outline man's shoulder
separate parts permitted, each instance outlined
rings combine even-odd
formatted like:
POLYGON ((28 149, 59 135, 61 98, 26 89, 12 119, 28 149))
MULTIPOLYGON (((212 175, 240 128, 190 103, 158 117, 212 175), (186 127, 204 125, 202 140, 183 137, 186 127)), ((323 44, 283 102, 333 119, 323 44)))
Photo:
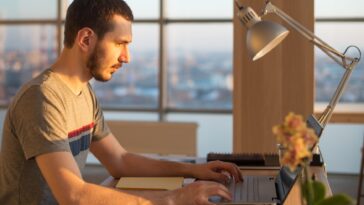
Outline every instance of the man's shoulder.
POLYGON ((59 83, 50 70, 51 69, 47 69, 36 77, 32 79, 26 83, 22 86, 14 97, 12 103, 13 104, 15 104, 25 96, 41 96, 56 95, 58 92, 59 87, 59 83))
POLYGON ((28 87, 32 87, 33 86, 38 87, 41 89, 57 89, 57 87, 59 87, 60 82, 59 80, 51 70, 52 69, 47 69, 27 83, 28 87))

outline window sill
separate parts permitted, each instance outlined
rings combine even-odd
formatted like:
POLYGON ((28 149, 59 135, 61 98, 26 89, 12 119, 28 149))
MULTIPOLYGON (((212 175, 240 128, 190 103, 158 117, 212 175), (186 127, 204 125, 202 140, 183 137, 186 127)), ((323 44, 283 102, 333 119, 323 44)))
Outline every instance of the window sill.
MULTIPOLYGON (((331 119, 330 119, 329 123, 355 123, 353 124, 360 123, 364 123, 364 103, 359 104, 357 103, 353 104, 347 103, 343 104, 338 104, 335 109, 331 119)), ((326 103, 316 103, 315 106, 315 116, 320 116, 323 111, 327 105, 326 103)))

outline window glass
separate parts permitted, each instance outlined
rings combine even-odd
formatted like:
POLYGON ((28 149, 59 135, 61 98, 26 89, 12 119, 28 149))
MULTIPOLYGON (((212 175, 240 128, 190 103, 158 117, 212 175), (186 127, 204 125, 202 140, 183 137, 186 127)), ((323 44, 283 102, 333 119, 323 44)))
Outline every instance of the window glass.
POLYGON ((25 25, 19 26, 20 25, 13 26, 0 26, 0 104, 4 105, 10 102, 11 98, 15 95, 20 86, 30 79, 35 76, 48 67, 54 62, 57 56, 56 26, 25 25))
POLYGON ((69 5, 74 0, 61 0, 61 18, 64 19, 65 19, 67 11, 67 9, 69 5))
MULTIPOLYGON (((345 48, 350 45, 356 45, 363 53, 364 49, 364 23, 351 23, 347 22, 341 23, 339 22, 331 23, 316 23, 315 27, 316 35, 318 36, 330 45, 339 51, 344 52, 345 48)), ((321 51, 316 48, 315 51, 316 67, 315 71, 316 87, 316 102, 328 102, 333 95, 344 73, 344 69, 321 51)), ((361 60, 352 73, 351 77, 340 101, 347 103, 364 103, 364 63, 362 58, 361 60)), ((351 52, 351 54, 356 56, 357 52, 351 52)))
POLYGON ((159 11, 160 13, 159 6, 160 8, 159 4, 160 0, 126 0, 126 1, 132 10, 133 12, 134 18, 136 19, 155 18, 153 19, 159 18, 159 11))
POLYGON ((166 116, 167 121, 178 122, 194 122, 198 125, 196 134, 197 138, 197 157, 206 157, 209 152, 231 153, 233 148, 233 123, 232 121, 233 119, 231 114, 217 114, 219 115, 211 114, 198 114, 188 113, 186 114, 182 113, 168 113, 166 116))
POLYGON ((318 0, 313 2, 315 2, 315 17, 319 18, 322 17, 342 18, 343 17, 364 17, 364 13, 363 11, 364 5, 364 1, 362 0, 348 0, 344 1, 336 0, 318 0))
POLYGON ((218 24, 176 24, 168 26, 168 57, 168 96, 168 106, 174 108, 203 109, 231 109, 232 105, 231 101, 232 97, 232 25, 231 23, 218 24))
POLYGON ((0 19, 10 20, 21 19, 29 20, 32 19, 55 19, 57 15, 57 0, 31 0, 31 4, 28 0, 0 0, 0 19))
POLYGON ((168 18, 215 18, 213 19, 220 18, 232 18, 233 14, 233 1, 231 0, 228 1, 224 0, 197 0, 199 1, 193 0, 166 0, 166 13, 168 18))
POLYGON ((129 64, 124 64, 123 67, 113 74, 113 79, 105 83, 92 81, 93 86, 102 106, 106 108, 157 108, 158 104, 159 91, 158 88, 158 66, 159 62, 158 49, 159 44, 158 40, 158 28, 157 24, 134 24, 133 29, 133 39, 130 45, 131 61, 129 64))

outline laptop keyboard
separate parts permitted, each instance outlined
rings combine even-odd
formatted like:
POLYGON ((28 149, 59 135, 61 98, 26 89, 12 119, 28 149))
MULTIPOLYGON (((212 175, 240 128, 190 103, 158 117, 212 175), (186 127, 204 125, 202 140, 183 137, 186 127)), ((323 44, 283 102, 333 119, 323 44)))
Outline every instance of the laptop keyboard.
POLYGON ((272 153, 221 153, 209 152, 207 156, 207 161, 212 161, 217 160, 234 163, 238 165, 239 166, 267 166, 278 167, 280 166, 278 154, 272 153))
POLYGON ((245 176, 243 182, 236 183, 232 182, 228 187, 233 196, 233 201, 255 201, 259 199, 259 177, 255 176, 245 176))

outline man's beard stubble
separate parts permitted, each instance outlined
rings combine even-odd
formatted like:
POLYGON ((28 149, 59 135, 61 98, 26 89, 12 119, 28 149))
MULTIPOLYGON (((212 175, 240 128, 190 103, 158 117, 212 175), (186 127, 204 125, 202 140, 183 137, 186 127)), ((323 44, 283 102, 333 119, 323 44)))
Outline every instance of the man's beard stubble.
POLYGON ((89 69, 92 76, 94 78, 98 81, 105 82, 109 80, 110 79, 106 79, 102 76, 101 67, 101 60, 104 56, 104 52, 105 53, 103 49, 100 49, 99 43, 97 43, 86 64, 89 69))

